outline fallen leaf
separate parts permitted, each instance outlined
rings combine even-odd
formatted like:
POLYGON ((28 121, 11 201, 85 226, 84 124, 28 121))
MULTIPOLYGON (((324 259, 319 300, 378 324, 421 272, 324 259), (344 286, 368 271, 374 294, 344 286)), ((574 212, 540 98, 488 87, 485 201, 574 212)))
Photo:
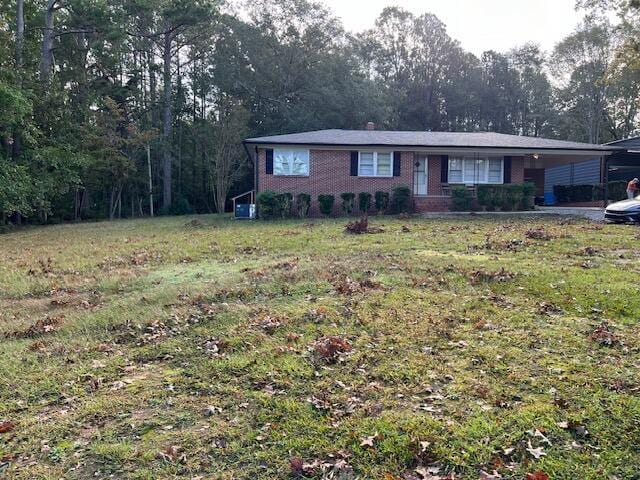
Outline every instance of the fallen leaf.
POLYGON ((373 447, 374 443, 378 438, 378 435, 377 431, 374 435, 366 437, 361 441, 360 446, 363 447, 373 447))
POLYGON ((12 422, 8 420, 0 422, 0 433, 6 433, 11 431, 15 428, 15 424, 12 422))
POLYGON ((530 440, 529 442, 528 440, 528 446, 526 450, 531 454, 534 458, 539 459, 543 456, 546 456, 546 453, 544 452, 542 447, 534 448, 533 447, 530 440))
POLYGON ((545 473, 541 471, 536 472, 532 473, 527 473, 525 477, 525 480, 549 480, 549 476, 545 473))

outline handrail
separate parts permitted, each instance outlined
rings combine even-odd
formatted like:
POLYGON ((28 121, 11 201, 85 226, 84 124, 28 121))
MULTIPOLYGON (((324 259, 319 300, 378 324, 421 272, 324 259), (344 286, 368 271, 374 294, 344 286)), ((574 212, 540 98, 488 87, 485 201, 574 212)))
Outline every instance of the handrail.
POLYGON ((238 200, 237 199, 245 196, 251 194, 251 195, 256 191, 252 189, 253 190, 248 191, 244 193, 231 198, 232 201, 238 200))

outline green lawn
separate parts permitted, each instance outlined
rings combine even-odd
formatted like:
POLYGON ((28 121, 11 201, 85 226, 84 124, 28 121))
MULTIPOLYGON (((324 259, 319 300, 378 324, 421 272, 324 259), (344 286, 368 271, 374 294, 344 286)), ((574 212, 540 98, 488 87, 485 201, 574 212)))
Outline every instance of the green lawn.
POLYGON ((255 479, 303 478, 370 479, 478 479, 495 471, 505 479, 542 478, 561 479, 640 479, 640 231, 637 227, 606 225, 555 218, 442 220, 375 218, 370 222, 384 232, 357 236, 343 233, 345 219, 270 222, 234 222, 227 217, 201 216, 32 228, 0 236, 0 475, 11 479, 158 478, 255 479))

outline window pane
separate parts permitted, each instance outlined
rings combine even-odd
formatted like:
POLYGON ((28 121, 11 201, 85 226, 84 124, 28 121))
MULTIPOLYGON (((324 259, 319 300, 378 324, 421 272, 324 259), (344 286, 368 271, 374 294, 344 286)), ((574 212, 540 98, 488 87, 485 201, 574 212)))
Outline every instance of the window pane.
POLYGON ((449 158, 449 177, 448 179, 449 183, 462 183, 462 159, 456 158, 449 158))
POLYGON ((464 183, 475 183, 476 173, 476 164, 474 159, 464 159, 464 174, 463 179, 464 177, 464 183))
POLYGON ((364 176, 374 176, 374 156, 372 152, 360 152, 360 158, 359 175, 364 176))
POLYGON ((487 183, 487 159, 481 158, 476 160, 476 172, 475 183, 487 183))
POLYGON ((488 183, 503 183, 502 174, 502 167, 503 159, 494 158, 489 160, 489 174, 488 183))
POLYGON ((292 154, 292 175, 309 175, 309 160, 307 151, 293 151, 292 154))
POLYGON ((378 153, 377 158, 377 176, 391 176, 391 153, 378 153))
POLYGON ((289 175, 291 168, 290 160, 291 152, 283 150, 276 150, 274 153, 274 175, 289 175))

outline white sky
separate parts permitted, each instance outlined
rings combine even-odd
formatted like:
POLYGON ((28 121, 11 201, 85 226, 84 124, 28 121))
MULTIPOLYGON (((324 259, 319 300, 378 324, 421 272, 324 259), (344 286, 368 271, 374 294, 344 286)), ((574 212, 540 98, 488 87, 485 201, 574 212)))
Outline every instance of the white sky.
POLYGON ((376 18, 385 6, 399 6, 416 14, 433 13, 444 22, 451 37, 460 41, 463 48, 479 56, 484 51, 493 49, 502 52, 531 41, 540 44, 544 50, 550 51, 563 37, 570 33, 582 18, 582 14, 575 11, 575 0, 318 0, 330 8, 342 21, 347 30, 357 32, 373 27, 376 18))

